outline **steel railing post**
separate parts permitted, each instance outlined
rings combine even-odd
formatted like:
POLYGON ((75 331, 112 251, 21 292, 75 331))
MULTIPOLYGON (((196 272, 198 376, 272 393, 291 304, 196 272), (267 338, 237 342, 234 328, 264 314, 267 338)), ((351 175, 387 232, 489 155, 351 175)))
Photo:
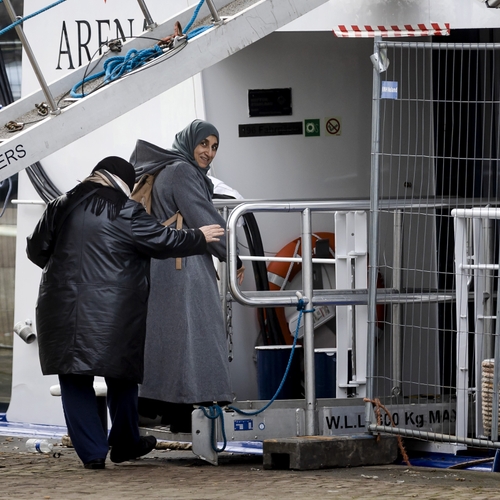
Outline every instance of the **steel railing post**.
MULTIPOLYGON (((401 309, 402 305, 399 303, 392 304, 392 335, 393 339, 392 354, 392 387, 391 392, 393 396, 398 396, 402 395, 402 343, 401 320, 401 309)), ((400 290, 402 282, 401 272, 402 268, 402 236, 403 232, 402 211, 396 210, 393 216, 394 220, 393 235, 393 260, 392 285, 393 289, 400 290)))
MULTIPOLYGON (((42 73, 27 39, 21 26, 22 25, 17 25, 15 28, 21 42, 35 74, 39 82, 48 104, 51 109, 51 114, 58 115, 62 112, 57 105, 42 74, 42 73)), ((19 19, 14 10, 10 1, 11 0, 4 0, 5 7, 12 22, 14 22, 19 19)))
POLYGON ((212 0, 206 0, 207 5, 210 11, 213 21, 214 24, 217 24, 222 22, 222 21, 218 13, 212 0))
MULTIPOLYGON (((305 425, 306 435, 315 436, 318 432, 318 426, 316 414, 315 375, 314 344, 314 326, 312 313, 306 313, 303 315, 304 327, 304 338, 303 342, 304 352, 305 404, 306 402, 305 425)), ((313 293, 312 245, 311 218, 311 210, 307 207, 302 213, 302 260, 303 291, 308 303, 305 309, 310 310, 314 307, 312 301, 313 293)))
MULTIPOLYGON (((378 250, 377 239, 379 224, 379 170, 380 134, 380 74, 374 65, 373 72, 372 105, 372 129, 371 162, 370 207, 369 235, 368 244, 369 263, 368 298, 368 328, 367 351, 367 377, 366 396, 368 400, 373 399, 374 387, 376 323, 376 302, 378 266, 378 250)), ((365 415, 367 429, 372 420, 373 410, 371 403, 367 401, 365 415)), ((374 45, 376 54, 380 55, 380 37, 375 37, 374 45)))
POLYGON ((157 27, 157 23, 153 21, 152 17, 144 1, 145 0, 138 0, 138 3, 145 18, 146 22, 146 27, 149 29, 153 29, 157 27))

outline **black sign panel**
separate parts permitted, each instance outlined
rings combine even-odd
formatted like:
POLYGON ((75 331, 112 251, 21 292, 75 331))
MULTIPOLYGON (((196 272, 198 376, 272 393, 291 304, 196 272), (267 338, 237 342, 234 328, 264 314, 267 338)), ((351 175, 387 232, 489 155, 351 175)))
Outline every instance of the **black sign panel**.
POLYGON ((303 122, 285 122, 283 123, 270 123, 248 124, 239 124, 239 137, 253 137, 266 136, 289 135, 303 135, 303 122))
POLYGON ((292 115, 291 88, 284 88, 282 89, 263 89, 249 90, 248 95, 249 117, 276 116, 292 115))

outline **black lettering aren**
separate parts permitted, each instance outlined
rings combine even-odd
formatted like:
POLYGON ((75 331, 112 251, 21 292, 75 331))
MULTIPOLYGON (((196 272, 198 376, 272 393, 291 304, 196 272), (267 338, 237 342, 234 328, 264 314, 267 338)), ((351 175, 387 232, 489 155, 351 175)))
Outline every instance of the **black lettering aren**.
MULTIPOLYGON (((116 29, 116 36, 115 36, 117 39, 120 38, 124 41, 126 40, 126 36, 119 20, 118 19, 114 19, 114 21, 116 29)), ((132 29, 133 23, 133 19, 128 19, 129 25, 129 37, 133 37, 133 27, 132 29)))
POLYGON ((108 20, 96 20, 97 24, 97 29, 98 45, 99 49, 98 50, 100 56, 102 53, 103 45, 107 43, 109 39, 109 37, 104 38, 103 36, 102 27, 103 25, 108 27, 108 33, 109 31, 110 25, 110 21, 108 20))
POLYGON ((82 59, 82 50, 83 48, 87 56, 87 62, 91 60, 91 55, 89 50, 88 45, 91 39, 91 27, 89 22, 84 20, 76 21, 77 26, 78 40, 79 65, 80 66, 83 64, 82 59), (82 33, 82 26, 87 26, 87 38, 85 42, 83 42, 82 33))
POLYGON ((61 55, 67 55, 69 64, 67 69, 74 69, 74 66, 72 58, 68 35, 66 27, 66 23, 63 21, 59 48, 59 52, 58 63, 56 69, 61 70, 61 55), (64 42, 64 48, 62 47, 64 42))

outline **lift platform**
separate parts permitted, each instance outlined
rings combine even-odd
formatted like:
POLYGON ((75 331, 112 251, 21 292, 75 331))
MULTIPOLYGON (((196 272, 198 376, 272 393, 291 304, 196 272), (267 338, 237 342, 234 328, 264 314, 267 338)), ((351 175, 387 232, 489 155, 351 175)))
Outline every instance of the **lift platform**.
MULTIPOLYGON (((205 5, 199 12, 196 25, 212 25, 209 29, 191 38, 180 38, 160 55, 144 65, 120 78, 103 85, 83 98, 70 98, 70 90, 88 75, 88 66, 82 66, 49 85, 41 85, 42 89, 15 102, 0 110, 0 181, 7 178, 164 92, 280 28, 326 2, 328 0, 239 0, 230 2, 223 0, 217 3, 217 21, 209 14, 205 5), (57 105, 56 109, 47 109, 47 91, 57 105), (42 115, 39 108, 43 102, 42 115), (10 130, 5 126, 10 123, 10 130)), ((162 39, 173 34, 176 21, 185 27, 192 18, 197 6, 192 6, 161 23, 149 23, 149 29, 140 36, 124 43, 120 54, 124 55, 131 49, 141 50, 152 48, 152 38, 162 39)), ((118 55, 110 50, 92 70, 93 74, 101 72, 107 59, 118 55)))

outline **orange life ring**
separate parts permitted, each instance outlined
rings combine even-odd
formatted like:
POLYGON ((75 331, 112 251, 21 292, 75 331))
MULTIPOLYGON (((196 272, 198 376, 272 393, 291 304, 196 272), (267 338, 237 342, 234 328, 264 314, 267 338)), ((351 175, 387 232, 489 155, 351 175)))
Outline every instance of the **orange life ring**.
MULTIPOLYGON (((279 290, 292 280, 301 269, 302 263, 292 263, 288 262, 272 261, 267 268, 268 272, 269 290, 279 290)), ((301 256, 301 236, 286 244, 276 255, 276 257, 288 257, 301 256)), ((328 239, 330 251, 334 254, 335 248, 335 234, 331 232, 316 232, 311 235, 312 252, 314 257, 316 242, 321 239, 328 239)), ((289 332, 288 323, 285 316, 284 308, 276 308, 276 312, 282 332, 289 332)), ((376 309, 377 315, 377 325, 381 327, 384 320, 385 313, 385 309, 384 305, 378 305, 376 309)), ((379 273, 377 279, 377 288, 384 288, 383 276, 379 273)), ((286 344, 291 344, 293 340, 292 335, 284 335, 286 344)))

